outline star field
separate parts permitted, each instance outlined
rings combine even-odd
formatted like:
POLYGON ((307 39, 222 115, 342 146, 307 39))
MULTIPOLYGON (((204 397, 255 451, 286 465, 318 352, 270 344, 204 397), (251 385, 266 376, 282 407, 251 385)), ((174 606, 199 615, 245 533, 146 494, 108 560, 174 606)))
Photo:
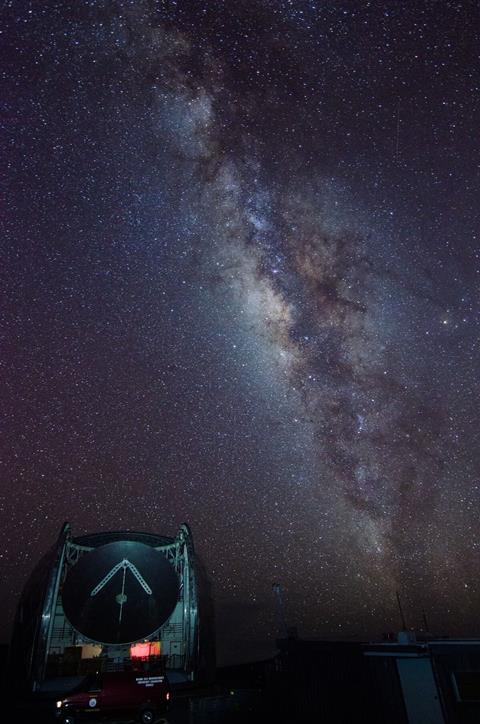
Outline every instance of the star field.
POLYGON ((40 554, 52 544, 64 520, 71 521, 74 533, 127 528, 173 534, 185 519, 214 583, 221 662, 268 654, 277 632, 272 582, 282 582, 288 622, 306 636, 376 636, 399 625, 394 591, 400 591, 409 624, 418 626, 423 607, 436 634, 477 635, 480 475, 478 441, 480 246, 479 242, 480 116, 479 7, 475 1, 312 2, 305 0, 162 0, 81 0, 77 2, 16 0, 4 2, 2 30, 2 132, 5 181, 2 206, 0 331, 2 391, 1 431, 2 603, 11 620, 19 591, 40 554))

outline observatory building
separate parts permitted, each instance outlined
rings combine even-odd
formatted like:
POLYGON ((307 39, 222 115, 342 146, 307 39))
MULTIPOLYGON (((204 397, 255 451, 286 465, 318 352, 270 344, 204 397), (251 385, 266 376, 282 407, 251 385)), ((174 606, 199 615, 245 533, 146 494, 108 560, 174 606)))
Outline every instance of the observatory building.
POLYGON ((65 679, 70 687, 75 679, 97 671, 166 668, 171 681, 200 682, 213 679, 215 664, 215 640, 212 602, 209 583, 202 564, 195 552, 191 533, 187 524, 182 524, 175 538, 141 532, 103 532, 73 537, 70 525, 65 523, 53 548, 38 563, 26 585, 18 605, 10 651, 10 670, 16 681, 32 692, 50 688, 65 679))

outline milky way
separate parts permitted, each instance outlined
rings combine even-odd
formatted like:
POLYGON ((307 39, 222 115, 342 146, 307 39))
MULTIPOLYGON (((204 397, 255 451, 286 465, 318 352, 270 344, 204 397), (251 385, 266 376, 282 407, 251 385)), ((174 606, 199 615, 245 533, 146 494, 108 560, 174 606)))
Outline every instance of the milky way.
POLYGON ((397 626, 395 591, 401 591, 412 626, 424 607, 439 633, 476 633, 479 483, 478 429, 478 172, 480 157, 475 130, 479 124, 478 9, 468 2, 366 3, 263 2, 97 1, 31 3, 26 0, 7 4, 4 126, 9 175, 5 214, 2 321, 4 397, 2 497, 8 540, 3 552, 8 579, 2 593, 11 612, 27 572, 67 518, 77 531, 136 527, 170 534, 186 519, 212 577, 216 594, 221 660, 268 654, 277 633, 272 582, 283 583, 288 620, 308 636, 372 636, 397 626))

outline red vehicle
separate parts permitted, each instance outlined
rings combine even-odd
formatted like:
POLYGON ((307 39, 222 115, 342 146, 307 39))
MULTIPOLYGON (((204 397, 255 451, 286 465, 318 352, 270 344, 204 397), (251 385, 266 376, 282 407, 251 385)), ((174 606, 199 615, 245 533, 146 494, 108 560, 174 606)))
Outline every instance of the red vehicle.
POLYGON ((57 718, 61 724, 76 724, 87 719, 112 717, 135 718, 142 724, 152 724, 166 712, 170 696, 168 681, 166 675, 149 672, 130 671, 130 672, 105 673, 87 677, 82 684, 62 699, 56 702, 57 718))

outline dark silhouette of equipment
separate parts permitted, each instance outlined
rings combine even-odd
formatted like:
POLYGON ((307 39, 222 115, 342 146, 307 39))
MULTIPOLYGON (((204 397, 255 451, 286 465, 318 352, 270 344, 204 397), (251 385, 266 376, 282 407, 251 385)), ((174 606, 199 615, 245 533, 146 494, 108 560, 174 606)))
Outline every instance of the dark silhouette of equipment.
POLYGON ((109 644, 121 644, 130 643, 149 636, 167 620, 175 607, 178 596, 178 577, 172 565, 162 553, 149 546, 137 541, 116 541, 99 547, 83 556, 69 570, 63 587, 62 598, 65 615, 78 632, 90 639, 109 644))

